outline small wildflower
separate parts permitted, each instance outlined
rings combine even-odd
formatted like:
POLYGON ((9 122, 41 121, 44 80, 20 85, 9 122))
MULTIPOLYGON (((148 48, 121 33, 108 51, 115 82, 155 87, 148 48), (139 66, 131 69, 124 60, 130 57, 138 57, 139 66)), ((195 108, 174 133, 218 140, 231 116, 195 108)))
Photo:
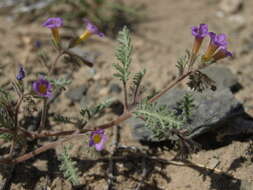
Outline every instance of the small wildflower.
POLYGON ((38 40, 36 40, 34 44, 35 48, 40 49, 42 46, 42 42, 38 40))
POLYGON ((219 49, 213 56, 214 61, 217 61, 226 57, 232 57, 232 53, 228 51, 225 47, 223 47, 219 49))
POLYGON ((21 67, 20 65, 18 73, 16 76, 16 79, 20 81, 24 79, 25 77, 25 71, 22 65, 21 67))
POLYGON ((95 34, 96 35, 101 36, 99 37, 104 37, 104 33, 100 32, 98 28, 92 23, 87 19, 84 19, 85 25, 86 23, 86 28, 84 32, 68 46, 71 48, 74 47, 74 46, 84 40, 88 39, 90 36, 95 34))
POLYGON ((199 50, 201 45, 204 38, 204 37, 208 35, 208 25, 206 24, 200 24, 198 28, 198 26, 194 26, 191 28, 192 34, 195 38, 195 39, 192 50, 192 54, 195 56, 196 56, 199 50))
POLYGON ((48 98, 52 96, 52 86, 48 80, 44 79, 44 77, 40 77, 37 81, 33 82, 33 89, 39 96, 46 97, 48 98))
POLYGON ((60 40, 59 29, 63 24, 63 20, 61 18, 57 17, 53 18, 48 18, 47 21, 46 21, 41 25, 50 29, 51 29, 53 37, 55 41, 55 42, 59 43, 60 40))
POLYGON ((227 36, 224 34, 216 34, 212 32, 209 32, 210 40, 210 42, 206 52, 204 56, 204 59, 208 61, 209 60, 211 59, 215 52, 218 48, 226 48, 228 43, 227 40, 227 36))
POLYGON ((107 138, 106 134, 105 134, 103 129, 99 129, 99 130, 91 132, 89 143, 90 148, 91 146, 95 146, 95 147, 97 151, 101 151, 104 147, 104 145, 107 140, 107 138))

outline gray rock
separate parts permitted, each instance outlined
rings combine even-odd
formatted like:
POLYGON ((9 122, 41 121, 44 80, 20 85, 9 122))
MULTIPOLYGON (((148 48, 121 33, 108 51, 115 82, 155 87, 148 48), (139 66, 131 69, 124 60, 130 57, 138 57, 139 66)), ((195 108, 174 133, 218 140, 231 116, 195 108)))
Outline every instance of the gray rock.
POLYGON ((243 0, 222 0, 220 4, 220 6, 221 10, 225 12, 225 13, 229 13, 229 14, 238 12, 242 7, 243 3, 243 0))
POLYGON ((87 87, 83 85, 81 86, 69 89, 65 94, 67 98, 69 98, 71 101, 76 102, 80 102, 80 101, 85 94, 86 94, 88 89, 87 88, 87 87))
MULTIPOLYGON (((231 119, 244 113, 244 110, 242 104, 236 100, 231 92, 228 88, 221 89, 213 92, 208 90, 202 93, 190 92, 186 90, 180 89, 175 88, 160 98, 157 102, 159 104, 163 104, 168 105, 169 109, 173 109, 176 107, 176 103, 180 101, 186 93, 192 93, 193 95, 196 107, 192 114, 192 121, 185 125, 181 128, 189 130, 188 138, 193 138, 210 131, 216 129, 220 127, 231 120, 231 119)), ((152 133, 146 128, 144 126, 144 121, 137 119, 131 119, 129 124, 133 126, 133 135, 136 139, 140 141, 156 142, 159 140, 152 137, 152 133)))
POLYGON ((97 51, 89 51, 81 49, 77 47, 74 48, 72 48, 68 51, 70 52, 77 55, 81 57, 85 60, 89 62, 94 63, 98 56, 102 54, 97 51))
POLYGON ((121 87, 117 84, 114 83, 110 85, 109 93, 119 93, 117 94, 121 93, 122 90, 121 87))
POLYGON ((236 32, 239 32, 245 28, 247 23, 246 24, 246 20, 245 17, 239 14, 235 14, 237 15, 232 15, 228 17, 228 20, 232 30, 236 32))
POLYGON ((210 78, 216 82, 217 89, 218 91, 222 89, 227 88, 231 90, 234 93, 240 90, 242 87, 238 81, 237 76, 233 74, 229 68, 220 66, 210 66, 206 68, 201 71, 210 77, 210 78))
POLYGON ((241 52, 239 53, 243 54, 247 54, 250 53, 253 49, 253 33, 252 33, 249 38, 245 39, 244 43, 243 43, 241 52))

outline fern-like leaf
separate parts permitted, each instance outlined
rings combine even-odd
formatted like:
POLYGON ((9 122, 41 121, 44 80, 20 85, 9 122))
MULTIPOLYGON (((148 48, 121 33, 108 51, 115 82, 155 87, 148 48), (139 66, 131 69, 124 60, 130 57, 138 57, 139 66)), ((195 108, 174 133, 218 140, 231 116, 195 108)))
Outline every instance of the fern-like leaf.
POLYGON ((136 101, 137 97, 138 96, 142 93, 138 91, 141 91, 139 90, 141 85, 142 80, 146 72, 146 69, 143 70, 139 72, 134 74, 136 75, 133 76, 133 86, 131 87, 133 94, 133 104, 135 104, 137 100, 136 101))
POLYGON ((69 117, 57 114, 53 116, 54 121, 64 123, 64 124, 69 123, 74 123, 70 120, 72 119, 69 117))
POLYGON ((191 54, 189 50, 186 50, 186 55, 180 57, 177 61, 176 67, 178 68, 179 76, 183 75, 186 67, 188 66, 186 65, 188 65, 191 54))
POLYGON ((89 119, 95 118, 96 117, 103 112, 103 110, 107 108, 112 105, 112 104, 114 101, 114 99, 110 98, 112 99, 108 99, 97 105, 93 107, 86 108, 82 108, 80 112, 80 113, 84 118, 85 116, 89 119))
POLYGON ((121 64, 114 64, 113 66, 117 72, 113 75, 118 78, 125 83, 126 83, 129 78, 130 73, 129 71, 129 67, 131 63, 131 56, 133 48, 132 44, 131 43, 130 33, 127 27, 125 26, 119 33, 118 38, 119 46, 116 50, 116 56, 118 60, 119 60, 121 64))
POLYGON ((71 84, 72 81, 65 78, 60 78, 58 79, 49 79, 49 80, 55 88, 64 89, 65 89, 66 86, 70 84, 71 84))
POLYGON ((196 107, 194 103, 194 99, 193 99, 192 95, 187 93, 180 102, 177 103, 177 108, 178 114, 179 114, 181 119, 185 122, 189 122, 191 119, 192 112, 195 107, 196 107))
POLYGON ((211 79, 205 74, 199 71, 197 71, 195 72, 189 76, 190 81, 187 84, 189 87, 195 91, 201 92, 205 90, 206 89, 210 88, 212 90, 216 90, 215 81, 214 81, 211 79))
POLYGON ((141 103, 134 113, 135 115, 136 116, 141 118, 145 121, 146 125, 145 126, 151 130, 153 134, 154 137, 160 139, 164 139, 170 135, 170 130, 175 129, 177 129, 181 127, 183 123, 172 110, 171 112, 166 105, 159 105, 155 103, 141 103))
POLYGON ((63 153, 59 156, 59 160, 61 161, 60 169, 63 173, 64 177, 74 185, 78 185, 79 183, 78 177, 79 175, 78 169, 76 167, 76 162, 71 159, 69 154, 68 152, 70 148, 64 146, 64 148, 63 153))

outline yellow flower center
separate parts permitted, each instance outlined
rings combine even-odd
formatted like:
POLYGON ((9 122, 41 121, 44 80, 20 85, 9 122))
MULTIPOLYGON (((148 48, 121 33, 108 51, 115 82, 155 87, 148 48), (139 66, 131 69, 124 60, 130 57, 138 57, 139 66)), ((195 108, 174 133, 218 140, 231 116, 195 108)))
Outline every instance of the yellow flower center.
POLYGON ((99 134, 95 134, 93 137, 93 140, 95 144, 98 144, 101 140, 101 136, 99 134))
POLYGON ((39 84, 39 89, 38 89, 41 94, 46 94, 47 90, 47 86, 45 84, 41 84, 40 86, 39 84))

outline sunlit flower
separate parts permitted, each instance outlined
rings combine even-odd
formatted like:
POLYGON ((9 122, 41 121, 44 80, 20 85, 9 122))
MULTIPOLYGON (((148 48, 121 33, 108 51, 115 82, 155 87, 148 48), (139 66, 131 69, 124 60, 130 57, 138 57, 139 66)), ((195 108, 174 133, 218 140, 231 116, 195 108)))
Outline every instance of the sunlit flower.
POLYGON ((48 80, 44 79, 44 77, 40 77, 37 81, 33 82, 33 89, 39 96, 46 97, 48 98, 52 96, 52 86, 48 80))
POLYGON ((204 38, 204 37, 208 35, 208 25, 206 24, 200 24, 198 28, 198 26, 194 26, 191 28, 192 34, 195 38, 195 39, 192 50, 192 54, 196 56, 199 50, 201 45, 204 38))
POLYGON ((41 25, 50 29, 51 29, 54 40, 58 43, 60 40, 59 29, 63 24, 63 20, 61 18, 57 17, 53 18, 48 18, 47 21, 46 21, 41 25))
POLYGON ((105 142, 107 141, 107 137, 106 134, 105 134, 103 129, 99 129, 99 130, 91 132, 89 143, 90 148, 92 146, 94 146, 95 147, 97 151, 101 151, 104 147, 105 142))
POLYGON ((211 32, 209 33, 210 39, 209 45, 206 52, 204 56, 204 59, 208 61, 209 60, 211 59, 215 52, 218 48, 226 48, 228 43, 227 40, 227 36, 224 34, 216 34, 213 32, 211 32))
POLYGON ((82 34, 75 40, 71 43, 69 47, 74 47, 74 46, 82 41, 86 40, 87 39, 92 35, 98 35, 100 37, 104 37, 104 33, 100 32, 98 28, 92 23, 87 19, 84 19, 85 25, 86 23, 86 28, 82 34))
POLYGON ((20 81, 24 79, 25 77, 25 71, 22 65, 21 67, 20 65, 18 73, 16 76, 16 79, 20 81))
POLYGON ((214 61, 217 61, 226 57, 232 57, 233 56, 231 52, 230 52, 224 47, 220 48, 213 56, 214 57, 212 57, 214 61))

